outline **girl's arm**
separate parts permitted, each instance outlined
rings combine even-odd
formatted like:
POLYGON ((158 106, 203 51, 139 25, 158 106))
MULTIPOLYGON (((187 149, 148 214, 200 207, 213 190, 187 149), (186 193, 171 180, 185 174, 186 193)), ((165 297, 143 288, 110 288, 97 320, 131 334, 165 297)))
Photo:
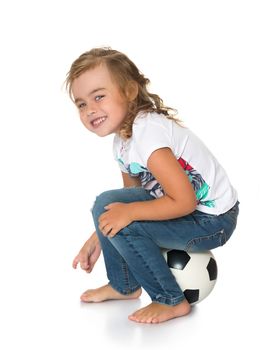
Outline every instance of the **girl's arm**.
POLYGON ((77 268, 78 264, 79 264, 81 268, 85 271, 89 273, 92 271, 94 266, 100 255, 101 250, 100 243, 96 234, 96 232, 95 231, 85 243, 81 249, 78 254, 74 259, 72 264, 73 268, 77 268))
POLYGON ((122 174, 123 181, 124 187, 132 187, 136 186, 137 187, 141 187, 141 182, 139 178, 137 177, 132 177, 127 173, 121 172, 122 174))
POLYGON ((170 148, 160 148, 152 153, 148 160, 147 166, 149 170, 164 190, 165 194, 163 197, 145 202, 135 202, 127 204, 129 212, 129 215, 132 221, 149 220, 164 220, 171 219, 187 215, 194 211, 197 203, 195 193, 191 183, 190 182, 187 175, 178 162, 175 156, 170 148))
POLYGON ((170 148, 161 148, 152 153, 148 160, 147 167, 162 187, 165 193, 163 197, 157 199, 127 203, 123 203, 115 202, 110 204, 105 207, 106 211, 99 218, 99 228, 105 236, 113 237, 123 228, 127 226, 133 221, 154 220, 166 220, 181 217, 189 214, 196 209, 196 196, 193 188, 185 172, 180 165, 170 148))

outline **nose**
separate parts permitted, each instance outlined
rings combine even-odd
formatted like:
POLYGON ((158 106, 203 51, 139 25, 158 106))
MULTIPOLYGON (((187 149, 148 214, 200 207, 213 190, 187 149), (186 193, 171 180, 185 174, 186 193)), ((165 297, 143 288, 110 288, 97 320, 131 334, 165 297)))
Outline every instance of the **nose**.
POLYGON ((96 109, 94 105, 89 105, 88 107, 87 105, 86 113, 88 117, 92 116, 92 115, 96 114, 96 109))
POLYGON ((90 117, 96 113, 95 111, 87 111, 87 116, 90 117))

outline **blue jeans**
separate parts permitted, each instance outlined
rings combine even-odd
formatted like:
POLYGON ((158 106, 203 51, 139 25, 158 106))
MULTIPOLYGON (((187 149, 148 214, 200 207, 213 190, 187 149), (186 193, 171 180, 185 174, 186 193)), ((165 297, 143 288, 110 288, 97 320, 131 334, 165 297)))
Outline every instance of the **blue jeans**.
POLYGON ((238 211, 238 203, 226 213, 218 216, 195 211, 189 215, 175 219, 160 221, 135 221, 121 230, 112 238, 103 235, 100 231, 98 225, 98 219, 105 210, 105 206, 114 202, 128 203, 138 201, 146 201, 155 199, 142 187, 131 187, 107 191, 97 196, 92 212, 94 222, 103 253, 108 278, 111 286, 121 294, 128 295, 143 287, 153 302, 171 305, 175 305, 182 302, 185 298, 161 253, 161 248, 174 249, 189 251, 197 251, 210 250, 225 244, 232 234, 236 226, 238 211))

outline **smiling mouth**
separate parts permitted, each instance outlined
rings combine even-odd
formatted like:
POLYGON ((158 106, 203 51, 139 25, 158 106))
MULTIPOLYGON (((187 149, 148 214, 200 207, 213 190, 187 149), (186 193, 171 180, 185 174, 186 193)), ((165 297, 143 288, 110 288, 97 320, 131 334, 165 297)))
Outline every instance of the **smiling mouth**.
POLYGON ((105 115, 104 117, 100 117, 95 119, 91 121, 91 125, 94 127, 97 127, 101 125, 107 118, 105 115))

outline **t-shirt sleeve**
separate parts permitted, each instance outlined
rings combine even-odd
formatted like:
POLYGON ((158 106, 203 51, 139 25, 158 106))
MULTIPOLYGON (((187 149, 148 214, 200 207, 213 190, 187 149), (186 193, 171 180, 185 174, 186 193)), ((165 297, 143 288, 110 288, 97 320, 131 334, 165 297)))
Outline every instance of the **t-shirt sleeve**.
POLYGON ((147 118, 145 122, 144 117, 141 122, 137 125, 134 131, 135 145, 135 151, 137 152, 138 156, 141 160, 143 166, 147 167, 147 163, 150 156, 155 150, 162 148, 167 147, 173 150, 173 147, 170 132, 170 128, 166 127, 165 123, 161 122, 158 120, 151 120, 151 118, 147 118))
POLYGON ((121 171, 125 173, 129 173, 125 166, 124 162, 118 156, 118 149, 120 149, 120 139, 116 136, 115 135, 113 142, 113 154, 115 161, 117 161, 118 164, 121 171))
POLYGON ((117 159, 118 164, 120 169, 123 173, 129 173, 129 172, 126 168, 122 160, 121 159, 117 159))

